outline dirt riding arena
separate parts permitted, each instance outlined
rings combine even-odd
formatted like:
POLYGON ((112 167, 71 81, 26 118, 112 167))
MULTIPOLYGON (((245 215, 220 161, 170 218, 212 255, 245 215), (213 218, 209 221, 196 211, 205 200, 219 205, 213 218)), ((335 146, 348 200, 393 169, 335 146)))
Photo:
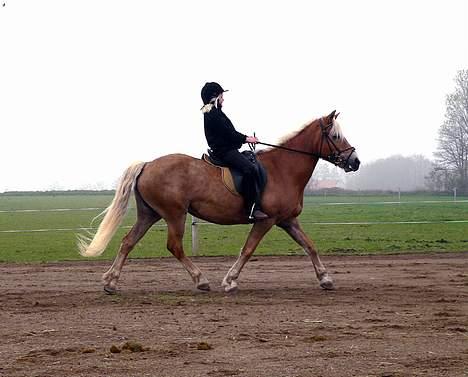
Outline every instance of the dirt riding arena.
POLYGON ((220 287, 221 280, 235 258, 194 258, 210 280, 213 289, 208 294, 194 291, 188 275, 174 258, 130 261, 124 268, 117 295, 111 296, 103 294, 100 277, 111 263, 94 261, 38 265, 0 264, 0 376, 7 376, 256 376, 432 376, 468 376, 468 253, 453 254, 364 257, 322 257, 335 282, 337 291, 320 290, 307 257, 254 257, 240 276, 240 290, 235 294, 225 294, 220 287))

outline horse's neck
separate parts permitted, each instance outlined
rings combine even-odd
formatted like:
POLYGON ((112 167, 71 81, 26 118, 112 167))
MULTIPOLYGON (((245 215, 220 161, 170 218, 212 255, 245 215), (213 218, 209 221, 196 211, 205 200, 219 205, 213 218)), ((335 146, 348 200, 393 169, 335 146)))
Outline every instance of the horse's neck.
POLYGON ((292 152, 281 151, 280 154, 278 166, 283 178, 284 177, 288 177, 287 181, 293 181, 298 190, 303 191, 310 179, 314 170, 318 160, 314 157, 292 152))
MULTIPOLYGON (((282 177, 285 183, 288 182, 295 185, 296 189, 302 192, 310 179, 317 163, 318 158, 301 153, 299 153, 277 149, 270 151, 270 158, 275 166, 273 174, 277 171, 281 178, 282 177), (283 178, 287 176, 287 181, 283 178)), ((304 129, 302 132, 284 143, 283 146, 293 149, 311 153, 318 153, 314 149, 317 144, 315 141, 310 129, 304 129)))

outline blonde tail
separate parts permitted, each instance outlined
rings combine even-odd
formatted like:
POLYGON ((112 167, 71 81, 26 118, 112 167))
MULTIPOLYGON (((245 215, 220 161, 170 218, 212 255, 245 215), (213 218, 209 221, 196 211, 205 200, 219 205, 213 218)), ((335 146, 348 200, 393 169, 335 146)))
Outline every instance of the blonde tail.
POLYGON ((145 162, 135 162, 125 170, 118 184, 112 203, 101 213, 105 215, 96 233, 92 239, 82 235, 78 235, 78 246, 79 252, 82 256, 89 257, 98 256, 102 254, 121 223, 126 213, 129 200, 137 178, 143 169, 145 162))

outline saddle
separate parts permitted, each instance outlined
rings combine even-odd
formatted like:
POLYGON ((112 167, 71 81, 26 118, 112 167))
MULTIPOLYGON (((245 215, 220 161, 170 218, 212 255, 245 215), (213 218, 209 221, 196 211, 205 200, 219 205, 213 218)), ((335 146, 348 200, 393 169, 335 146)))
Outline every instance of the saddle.
MULTIPOLYGON (((243 196, 242 184, 243 180, 243 174, 239 171, 233 168, 228 167, 221 162, 212 152, 211 150, 208 150, 208 154, 204 153, 202 157, 202 160, 220 169, 223 183, 228 190, 235 195, 239 196, 243 196)), ((259 179, 259 190, 262 194, 267 182, 267 174, 265 169, 261 163, 256 158, 255 154, 251 151, 243 151, 242 154, 246 156, 249 160, 255 164, 259 179)))

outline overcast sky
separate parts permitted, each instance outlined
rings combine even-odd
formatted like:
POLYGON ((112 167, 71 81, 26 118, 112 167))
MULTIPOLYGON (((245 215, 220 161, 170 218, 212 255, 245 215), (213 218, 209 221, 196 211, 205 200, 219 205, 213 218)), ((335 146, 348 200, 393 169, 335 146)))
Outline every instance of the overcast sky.
POLYGON ((129 163, 135 160, 151 160, 164 154, 180 152, 199 157, 206 147, 203 131, 200 90, 205 81, 217 81, 230 90, 225 96, 225 111, 240 132, 251 134, 255 131, 260 140, 272 143, 308 121, 337 109, 345 135, 356 148, 363 163, 396 154, 422 154, 430 158, 436 147, 437 131, 444 118, 446 95, 453 90, 456 70, 468 68, 468 0, 414 1, 214 1, 47 1, 2 0, 0 6, 0 191, 93 188, 111 187, 129 163))

